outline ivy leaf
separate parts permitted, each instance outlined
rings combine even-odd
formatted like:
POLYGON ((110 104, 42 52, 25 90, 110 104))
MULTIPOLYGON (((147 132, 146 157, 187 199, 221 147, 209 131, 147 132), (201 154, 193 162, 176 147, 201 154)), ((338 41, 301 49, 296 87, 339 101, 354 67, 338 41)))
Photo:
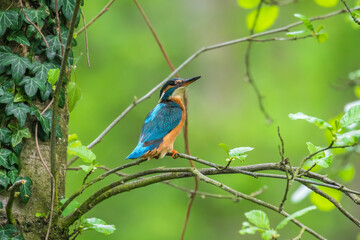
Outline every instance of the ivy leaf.
POLYGON ((11 153, 11 151, 7 149, 0 149, 0 166, 4 167, 8 169, 11 169, 11 166, 9 164, 9 157, 11 153))
POLYGON ((325 129, 327 128, 331 130, 332 130, 332 126, 330 124, 319 118, 314 117, 310 116, 307 115, 301 112, 299 112, 295 114, 291 114, 290 112, 289 117, 290 119, 295 120, 301 119, 313 124, 321 129, 325 129))
POLYGON ((18 120, 21 128, 25 124, 27 117, 27 113, 29 113, 30 109, 28 106, 23 103, 11 103, 13 104, 8 104, 5 110, 5 111, 8 116, 10 115, 14 115, 18 120))
POLYGON ((43 83, 44 88, 41 88, 42 91, 46 90, 45 89, 45 84, 47 80, 48 71, 52 68, 53 68, 56 66, 52 63, 46 62, 42 63, 38 62, 34 62, 33 65, 33 69, 30 71, 33 73, 35 73, 35 78, 37 78, 41 80, 44 84, 43 83))
POLYGON ((358 122, 360 121, 360 104, 359 104, 351 106, 348 110, 347 110, 342 118, 341 117, 340 123, 342 127, 348 127, 348 126, 358 122))
POLYGON ((113 233, 116 229, 114 225, 107 225, 106 222, 101 219, 97 218, 88 218, 81 222, 80 228, 83 228, 83 230, 94 230, 105 235, 109 235, 113 233))
POLYGON ((14 98, 13 102, 15 103, 20 102, 24 102, 30 99, 27 99, 23 96, 21 92, 19 92, 21 91, 17 92, 14 98))
POLYGON ((68 154, 71 155, 75 155, 79 157, 86 163, 94 163, 94 162, 96 159, 96 155, 89 149, 85 146, 77 146, 75 147, 68 147, 68 154))
POLYGON ((322 7, 333 7, 337 5, 338 0, 314 0, 316 4, 317 4, 322 7))
POLYGON ((299 18, 310 31, 314 32, 314 27, 310 20, 305 16, 301 14, 296 13, 296 14, 293 15, 298 18, 299 18))
MULTIPOLYGON (((64 15, 68 20, 72 20, 72 18, 74 11, 76 0, 62 0, 62 11, 64 15)), ((80 17, 80 11, 78 13, 77 18, 77 22, 79 21, 80 17)))
POLYGON ((279 12, 279 8, 276 6, 263 6, 260 10, 259 14, 258 14, 257 13, 258 9, 254 10, 248 14, 246 19, 247 27, 250 31, 253 28, 255 19, 257 15, 258 15, 258 17, 255 27, 254 31, 256 32, 260 32, 265 30, 272 26, 276 19, 277 19, 279 12))
MULTIPOLYGON (((16 154, 15 153, 11 153, 9 157, 9 161, 10 165, 13 165, 11 166, 15 165, 19 166, 20 161, 16 154)), ((17 146, 19 146, 18 144, 17 146)))
POLYGON ((10 239, 11 236, 18 233, 18 232, 17 228, 13 225, 9 224, 6 224, 3 229, 2 225, 1 227, 0 225, 0 238, 1 240, 6 239, 10 239))
MULTIPOLYGON (((72 213, 76 209, 80 206, 80 203, 75 200, 71 201, 67 207, 66 207, 62 213, 62 216, 65 217, 72 213)), ((60 200, 61 204, 64 204, 68 199, 69 198, 65 198, 60 200)))
MULTIPOLYGON (((43 27, 45 18, 50 14, 46 11, 48 9, 44 6, 42 6, 37 9, 25 9, 25 12, 28 17, 33 23, 37 23, 37 24, 40 29, 43 27)), ((31 23, 25 18, 25 21, 29 24, 31 23)))
POLYGON ((53 87, 57 81, 59 77, 60 72, 59 68, 55 68, 57 69, 49 69, 48 73, 47 74, 47 80, 53 87))
POLYGON ((69 105, 69 112, 72 112, 76 105, 79 100, 81 100, 82 96, 82 94, 81 90, 78 85, 74 82, 70 82, 69 84, 68 82, 67 90, 69 105))
POLYGON ((2 169, 0 171, 0 191, 2 191, 6 189, 7 189, 8 185, 10 184, 10 180, 7 176, 6 174, 6 170, 2 169))
POLYGON ((32 64, 30 62, 28 58, 22 57, 19 56, 15 54, 12 54, 6 58, 3 62, 3 64, 8 65, 6 64, 11 64, 11 71, 12 75, 15 80, 20 80, 23 75, 24 75, 27 68, 30 69, 32 68, 32 64))
POLYGON ((264 212, 260 210, 251 210, 253 211, 246 212, 245 215, 248 220, 255 225, 260 228, 269 229, 270 227, 270 223, 268 217, 265 212, 264 212))
POLYGON ((15 29, 17 27, 18 23, 18 18, 19 14, 15 11, 10 10, 8 11, 0 11, 0 38, 4 34, 7 28, 15 29))
POLYGON ((18 170, 16 169, 12 169, 14 170, 8 171, 7 175, 10 180, 11 184, 14 184, 15 183, 18 176, 18 170))
POLYGON ((22 128, 17 130, 12 134, 11 141, 12 146, 14 147, 19 144, 22 140, 24 138, 31 138, 31 134, 28 128, 22 128))
POLYGON ((21 87, 21 85, 25 85, 24 90, 25 88, 25 92, 29 97, 33 97, 37 92, 40 87, 43 89, 45 88, 45 84, 40 79, 36 78, 32 78, 28 76, 25 76, 21 81, 19 84, 21 87))
POLYGON ((14 96, 13 94, 9 92, 5 92, 0 98, 0 103, 4 103, 8 104, 13 102, 14 100, 14 96))
POLYGON ((0 140, 1 142, 7 144, 5 143, 10 143, 11 139, 11 131, 7 128, 0 128, 0 140))
POLYGON ((34 106, 32 106, 31 109, 31 115, 35 115, 37 119, 40 123, 43 130, 46 134, 48 134, 50 133, 51 123, 50 125, 51 118, 51 114, 46 114, 46 115, 44 114, 50 110, 48 110, 42 115, 38 109, 34 106), (45 115, 46 117, 43 116, 45 115))
MULTIPOLYGON (((48 42, 49 46, 50 47, 46 48, 46 54, 47 58, 51 61, 55 58, 56 54, 59 53, 59 49, 61 51, 61 44, 58 36, 50 35, 49 35, 45 37, 47 42, 48 42)), ((65 39, 62 39, 63 43, 65 41, 66 43, 65 39)), ((41 43, 44 45, 45 45, 45 43, 41 43)))
POLYGON ((27 45, 25 46, 30 46, 30 43, 22 31, 12 31, 14 32, 10 32, 12 33, 8 35, 6 39, 9 41, 15 41, 20 44, 27 45))
POLYGON ((21 180, 25 180, 25 181, 20 187, 20 194, 22 201, 26 204, 30 198, 31 196, 31 191, 32 181, 29 177, 25 176, 23 179, 20 175, 16 180, 16 181, 21 180))
POLYGON ((316 208, 316 206, 309 206, 309 207, 302 209, 290 215, 284 219, 277 225, 276 229, 281 229, 289 223, 292 219, 302 216, 310 211, 315 210, 316 208))

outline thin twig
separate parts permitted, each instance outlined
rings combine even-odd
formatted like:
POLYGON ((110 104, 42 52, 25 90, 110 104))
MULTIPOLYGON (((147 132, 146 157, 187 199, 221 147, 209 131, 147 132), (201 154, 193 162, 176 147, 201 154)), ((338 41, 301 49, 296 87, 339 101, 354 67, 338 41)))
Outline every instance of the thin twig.
POLYGON ((12 209, 15 198, 15 194, 19 187, 27 181, 23 179, 20 180, 16 181, 8 190, 10 193, 8 201, 5 210, 6 208, 6 213, 9 224, 11 224, 15 226, 17 225, 15 220, 12 214, 12 209))
POLYGON ((80 30, 76 32, 76 35, 79 35, 80 34, 91 25, 100 17, 107 11, 109 10, 109 8, 115 0, 110 0, 100 12, 86 25, 80 29, 80 30))
MULTIPOLYGON (((90 61, 89 54, 88 39, 87 30, 85 27, 85 36, 86 50, 87 60, 88 66, 90 69, 90 61)), ((81 10, 81 14, 83 21, 84 26, 86 26, 86 21, 83 13, 81 10)))
POLYGON ((347 10, 350 14, 350 15, 356 24, 357 23, 359 26, 360 24, 360 20, 356 18, 355 14, 353 13, 347 4, 345 0, 341 0, 345 6, 347 10))
POLYGON ((30 20, 25 11, 24 8, 22 1, 23 0, 19 0, 20 5, 23 13, 26 19, 39 33, 43 39, 47 47, 49 47, 48 41, 47 43, 45 36, 42 33, 40 28, 34 23, 30 20))
POLYGON ((58 35, 61 48, 61 54, 63 57, 64 53, 64 47, 62 41, 61 31, 60 22, 58 10, 58 0, 55 0, 55 11, 56 17, 57 27, 57 31, 58 35))
MULTIPOLYGON (((197 51, 188 58, 177 68, 167 77, 161 82, 153 88, 142 97, 135 102, 134 101, 117 117, 87 146, 90 150, 101 141, 115 125, 127 115, 134 107, 150 97, 164 84, 173 76, 186 66, 188 64, 200 55, 208 51, 240 43, 242 42, 251 41, 256 38, 277 33, 289 31, 292 28, 303 24, 302 20, 276 29, 258 33, 245 37, 217 44, 202 48, 197 51)), ((332 17, 346 12, 346 10, 339 10, 334 12, 320 16, 311 18, 308 20, 313 21, 321 20, 332 17)), ((75 162, 79 157, 75 157, 70 161, 68 162, 67 166, 69 166, 75 162)), ((351 10, 360 10, 360 7, 356 7, 351 10)))
POLYGON ((325 198, 331 202, 335 207, 339 209, 339 211, 343 213, 343 215, 344 215, 359 227, 360 227, 360 221, 353 216, 346 210, 341 206, 341 204, 332 197, 319 189, 310 184, 303 184, 307 187, 314 192, 325 198))
MULTIPOLYGON (((273 122, 273 120, 269 115, 266 110, 263 103, 263 97, 260 92, 260 91, 255 83, 250 71, 250 53, 253 42, 249 41, 246 51, 245 56, 246 79, 250 84, 254 91, 257 97, 260 109, 269 124, 273 122)), ((257 8, 256 13, 253 24, 250 30, 250 35, 254 35, 254 30, 256 26, 260 14, 262 3, 263 5, 264 0, 261 0, 257 8)))
POLYGON ((288 158, 286 158, 284 157, 285 151, 284 141, 281 135, 280 131, 280 127, 278 125, 278 136, 280 140, 281 144, 280 146, 279 144, 279 153, 281 157, 281 159, 280 164, 284 166, 286 175, 286 186, 283 198, 279 206, 279 211, 282 211, 286 200, 287 200, 287 197, 289 189, 290 181, 287 165, 290 165, 288 158))
MULTIPOLYGON (((213 185, 222 189, 234 195, 250 201, 257 204, 278 212, 282 215, 287 217, 290 215, 289 214, 282 210, 280 210, 275 206, 263 201, 245 194, 237 191, 227 186, 222 183, 208 177, 204 175, 199 171, 195 169, 194 168, 192 172, 200 178, 200 180, 213 185)), ((299 222, 298 220, 293 219, 291 221, 293 222, 297 225, 302 228, 305 228, 307 232, 308 232, 319 239, 325 239, 325 238, 313 230, 299 222)))
POLYGON ((299 240, 303 237, 302 236, 306 229, 304 228, 302 228, 299 234, 294 238, 291 240, 299 240))

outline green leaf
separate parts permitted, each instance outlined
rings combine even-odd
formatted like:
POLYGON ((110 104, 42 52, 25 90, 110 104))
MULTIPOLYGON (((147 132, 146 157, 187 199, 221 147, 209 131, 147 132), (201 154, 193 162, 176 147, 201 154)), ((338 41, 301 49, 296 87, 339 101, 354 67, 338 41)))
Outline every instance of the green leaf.
POLYGON ((260 2, 260 0, 238 0, 238 5, 243 8, 245 9, 249 9, 254 8, 258 6, 260 2))
POLYGON ((240 148, 235 148, 230 150, 229 152, 229 156, 232 157, 237 157, 242 155, 246 152, 252 151, 255 148, 249 147, 238 147, 240 148))
MULTIPOLYGON (((329 211, 335 208, 335 207, 330 201, 314 192, 313 191, 310 195, 310 199, 311 201, 319 210, 324 211, 329 211)), ((341 191, 334 189, 320 186, 318 189, 333 197, 335 200, 339 202, 341 199, 342 195, 341 191)))
MULTIPOLYGON (((49 14, 47 11, 47 7, 45 7, 44 5, 36 9, 32 8, 25 8, 25 12, 28 17, 32 22, 37 24, 40 29, 43 27, 44 23, 44 21, 49 14)), ((29 24, 31 23, 25 18, 24 20, 29 24)))
POLYGON ((28 58, 22 57, 19 56, 15 54, 12 54, 8 56, 7 57, 2 63, 6 65, 11 64, 11 71, 12 75, 15 80, 20 80, 23 76, 24 75, 27 68, 30 69, 32 69, 32 65, 29 60, 28 58))
POLYGON ((317 30, 315 34, 316 38, 319 43, 322 43, 328 40, 328 33, 326 33, 323 27, 324 26, 320 26, 317 30))
POLYGON ((106 222, 98 218, 88 218, 81 222, 80 228, 83 228, 83 230, 94 230, 105 235, 109 235, 113 233, 116 229, 114 225, 107 225, 106 222))
POLYGON ((314 31, 314 29, 313 25, 309 19, 305 16, 301 14, 296 13, 296 14, 293 15, 298 18, 299 18, 310 31, 314 31))
POLYGON ((340 123, 342 127, 347 127, 352 124, 356 123, 360 121, 360 104, 358 104, 350 107, 348 111, 347 110, 342 118, 341 117, 340 123))
POLYGON ((13 94, 9 92, 5 92, 0 98, 0 103, 12 103, 14 100, 14 96, 13 94))
POLYGON ((331 130, 332 130, 332 126, 330 124, 319 118, 314 117, 303 114, 305 113, 299 112, 295 114, 291 114, 290 112, 289 117, 290 119, 295 120, 301 119, 313 124, 321 129, 325 129, 327 128, 331 130))
POLYGON ((36 212, 35 216, 38 218, 46 218, 47 216, 47 214, 45 213, 40 213, 36 212))
MULTIPOLYGON (((31 109, 31 114, 36 116, 37 119, 40 123, 43 130, 46 134, 49 134, 51 129, 51 123, 50 125, 51 119, 51 113, 46 114, 45 115, 46 111, 43 116, 38 109, 34 106, 32 106, 31 109)), ((49 111, 48 109, 47 111, 49 111)))
POLYGON ((26 204, 30 198, 31 196, 31 192, 32 180, 28 177, 23 177, 25 178, 19 177, 18 176, 17 180, 21 180, 21 179, 25 180, 25 183, 20 186, 20 194, 22 201, 26 204))
MULTIPOLYGON (((9 161, 10 165, 17 165, 19 166, 20 161, 16 154, 15 153, 11 153, 9 157, 9 161)), ((18 144, 17 146, 19 146, 18 144)))
POLYGON ((56 69, 49 69, 48 73, 47 74, 47 80, 53 87, 57 81, 59 77, 60 71, 57 67, 56 69))
POLYGON ((12 33, 10 34, 5 38, 9 41, 14 41, 20 44, 27 45, 25 46, 30 46, 30 43, 22 31, 12 31, 14 32, 10 32, 12 33))
POLYGON ((0 11, 0 38, 4 34, 7 28, 14 29, 17 27, 18 23, 18 18, 19 14, 15 11, 10 10, 8 11, 0 11))
POLYGON ((259 14, 257 14, 257 9, 250 12, 247 16, 246 20, 247 28, 251 30, 253 28, 255 19, 257 15, 258 15, 258 18, 255 27, 254 31, 256 32, 260 32, 265 30, 272 26, 277 18, 279 13, 279 8, 276 6, 263 6, 260 10, 259 14))
POLYGON ((68 147, 68 154, 71 155, 75 155, 79 157, 86 163, 94 163, 94 162, 96 159, 96 155, 89 149, 85 146, 78 146, 76 147, 68 147))
POLYGON ((10 115, 14 115, 18 120, 21 128, 25 124, 27 117, 27 113, 29 113, 30 109, 28 106, 23 103, 11 103, 13 104, 8 104, 5 111, 8 116, 10 115))
POLYGON ((21 128, 23 129, 19 129, 12 134, 11 141, 12 146, 14 147, 19 144, 22 140, 24 138, 31 138, 31 134, 28 128, 21 128))
POLYGON ((239 234, 243 235, 248 234, 255 234, 257 230, 258 231, 262 231, 263 230, 259 228, 251 225, 251 224, 245 221, 245 222, 242 223, 242 228, 239 232, 239 234))
POLYGON ((11 131, 7 128, 0 128, 0 142, 5 143, 5 144, 10 143, 11 139, 11 131))
MULTIPOLYGON (((65 217, 72 213, 76 209, 80 206, 80 203, 75 200, 71 201, 67 207, 66 207, 62 213, 63 217, 65 217)), ((67 198, 60 200, 61 204, 63 204, 69 199, 67 198)))
POLYGON ((2 190, 7 189, 8 185, 10 184, 10 180, 6 174, 6 170, 2 169, 0 171, 0 191, 4 191, 2 190))
POLYGON ((229 150, 226 144, 224 143, 220 143, 219 146, 223 148, 227 154, 229 154, 229 150))
POLYGON ((327 7, 333 7, 337 5, 338 0, 314 0, 316 4, 320 5, 318 6, 327 7))
POLYGON ((4 167, 8 169, 9 169, 13 168, 9 165, 9 157, 11 153, 11 151, 7 149, 0 149, 0 166, 4 167))
POLYGON ((290 37, 296 38, 301 36, 307 31, 305 30, 301 30, 299 31, 288 32, 285 34, 289 37, 290 37))
MULTIPOLYGON (((332 164, 333 155, 332 154, 327 152, 328 151, 322 151, 311 158, 312 161, 321 167, 326 168, 331 166, 332 164)), ((322 149, 321 147, 317 146, 316 146, 310 142, 308 142, 306 143, 310 154, 312 154, 322 149)))
POLYGON ((81 166, 81 168, 84 172, 88 173, 94 169, 94 165, 79 165, 80 168, 81 166))
POLYGON ((81 100, 82 96, 82 94, 81 90, 78 85, 74 82, 70 82, 69 84, 68 82, 67 90, 69 105, 69 111, 72 112, 76 105, 79 100, 81 100))
POLYGON ((255 225, 260 228, 269 229, 270 227, 270 223, 268 217, 265 212, 264 212, 260 210, 251 210, 253 211, 246 212, 245 215, 248 220, 255 225))
POLYGON ((17 92, 14 98, 13 102, 15 103, 20 102, 24 102, 28 100, 23 96, 21 92, 19 92, 21 91, 17 92))
POLYGON ((356 171, 356 170, 353 164, 351 163, 349 163, 345 165, 338 174, 343 181, 346 182, 350 182, 354 179, 356 171))
POLYGON ((41 79, 37 78, 32 78, 28 76, 25 76, 21 81, 19 84, 21 87, 21 85, 25 85, 25 92, 29 97, 33 97, 37 92, 38 89, 45 89, 45 84, 41 79))
POLYGON ((0 228, 0 238, 1 240, 6 239, 6 240, 10 239, 11 236, 18 233, 18 232, 17 228, 13 225, 9 224, 6 224, 4 227, 4 229, 1 225, 0 228))
MULTIPOLYGON (((68 20, 72 20, 72 18, 74 11, 76 0, 62 0, 61 3, 62 1, 61 5, 62 11, 64 15, 68 20)), ((78 13, 77 20, 78 22, 80 15, 80 14, 81 9, 78 13)))
POLYGON ((38 62, 34 62, 33 65, 33 69, 30 71, 34 74, 35 72, 35 77, 43 82, 43 88, 38 87, 43 91, 47 90, 45 88, 45 87, 47 80, 48 71, 53 68, 55 68, 55 65, 52 63, 46 62, 42 63, 38 62))
POLYGON ((16 169, 12 169, 14 170, 8 171, 7 175, 10 180, 11 184, 14 184, 15 183, 18 176, 18 170, 16 169))
POLYGON ((337 138, 336 143, 336 145, 349 145, 351 146, 355 144, 359 141, 360 135, 360 130, 355 130, 342 134, 336 134, 337 138))
POLYGON ((305 208, 294 213, 290 215, 284 219, 277 225, 276 229, 280 230, 281 229, 286 225, 293 219, 301 216, 311 211, 316 209, 316 206, 310 206, 306 208, 305 208))
POLYGON ((271 229, 269 230, 264 231, 261 235, 261 237, 265 240, 277 239, 277 237, 281 236, 278 234, 276 230, 271 229))
POLYGON ((3 205, 1 201, 0 202, 0 209, 3 209, 3 205))

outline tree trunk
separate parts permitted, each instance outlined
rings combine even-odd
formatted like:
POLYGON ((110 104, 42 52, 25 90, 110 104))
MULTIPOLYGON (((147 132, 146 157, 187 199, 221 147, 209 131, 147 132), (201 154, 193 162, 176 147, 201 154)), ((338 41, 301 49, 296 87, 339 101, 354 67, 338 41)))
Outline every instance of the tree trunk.
MULTIPOLYGON (((20 196, 16 197, 13 207, 13 214, 18 230, 22 232, 25 239, 35 240, 40 239, 44 239, 48 226, 48 218, 51 207, 51 179, 48 173, 42 164, 38 153, 35 141, 34 127, 37 121, 37 117, 31 116, 28 112, 25 126, 31 131, 31 138, 23 138, 22 143, 23 145, 20 156, 20 169, 19 176, 28 177, 32 180, 31 196, 27 204, 22 203, 20 196), (36 217, 36 213, 44 214, 48 217, 36 217)), ((61 130, 62 138, 57 138, 56 159, 56 193, 55 206, 59 204, 60 199, 64 198, 65 192, 65 183, 67 156, 67 147, 68 125, 69 116, 67 99, 65 98, 65 106, 58 111, 59 123, 61 130)), ((38 55, 31 53, 28 46, 7 39, 10 30, 8 28, 0 39, 0 45, 10 47, 12 53, 22 57, 28 58, 32 63, 37 62, 42 63, 51 61, 45 57, 45 53, 46 46, 44 46, 44 52, 38 55)), ((0 211, 1 215, 0 222, 2 226, 9 222, 5 209, 7 203, 9 198, 9 192, 5 189, 0 195, 0 200, 4 206, 0 211)), ((21 8, 18 0, 1 0, 0 7, 1 11, 13 10, 21 14, 21 8)), ((50 170, 50 140, 43 141, 39 139, 39 148, 46 163, 50 170)), ((40 112, 49 104, 51 97, 45 101, 40 100, 39 91, 31 103, 23 102, 29 106, 35 105, 40 112)), ((52 228, 50 239, 68 239, 68 232, 61 229, 57 229, 56 226, 52 228)), ((46 35, 53 34, 53 25, 48 24, 45 19, 45 23, 41 30, 46 35)), ((25 8, 35 10, 39 7, 39 3, 30 2, 27 0, 22 0, 25 8)), ((30 25, 24 21, 23 25, 20 30, 27 37, 27 30, 30 25)), ((28 68, 24 76, 34 77, 34 73, 28 68)), ((47 18, 55 21, 55 13, 50 13, 47 18)), ((5 106, 1 103, 1 111, 5 111, 5 106)), ((70 79, 70 71, 65 78, 70 79)), ((8 121, 16 122, 15 117, 8 121)), ((4 76, 9 73, 5 72, 0 75, 4 76)), ((31 38, 28 38, 32 47, 31 38)), ((3 144, 0 148, 4 148, 3 144)), ((65 18, 62 18, 65 23, 65 18)))

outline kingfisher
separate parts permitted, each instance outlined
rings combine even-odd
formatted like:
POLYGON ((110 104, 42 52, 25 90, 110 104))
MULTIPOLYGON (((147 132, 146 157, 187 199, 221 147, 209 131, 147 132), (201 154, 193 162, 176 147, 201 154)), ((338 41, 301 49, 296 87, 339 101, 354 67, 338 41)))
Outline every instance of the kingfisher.
POLYGON ((202 76, 198 76, 188 79, 176 78, 168 80, 161 88, 159 102, 152 111, 148 113, 145 119, 137 145, 130 155, 126 159, 146 158, 149 160, 153 158, 163 158, 168 152, 172 152, 172 157, 175 158, 175 156, 178 152, 172 148, 176 138, 182 129, 186 116, 186 111, 183 102, 183 97, 187 86, 200 78, 202 76))

